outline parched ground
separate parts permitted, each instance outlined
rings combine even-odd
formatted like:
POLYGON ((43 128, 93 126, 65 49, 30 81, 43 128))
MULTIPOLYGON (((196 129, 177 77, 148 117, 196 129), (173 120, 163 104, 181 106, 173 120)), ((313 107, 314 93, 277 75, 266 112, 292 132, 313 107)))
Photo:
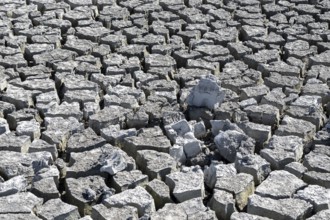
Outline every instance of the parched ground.
POLYGON ((78 219, 113 220, 127 219, 156 220, 166 219, 223 220, 330 220, 330 122, 328 118, 330 111, 330 0, 75 0, 0 0, 0 219, 7 220, 25 219, 74 220, 78 219))

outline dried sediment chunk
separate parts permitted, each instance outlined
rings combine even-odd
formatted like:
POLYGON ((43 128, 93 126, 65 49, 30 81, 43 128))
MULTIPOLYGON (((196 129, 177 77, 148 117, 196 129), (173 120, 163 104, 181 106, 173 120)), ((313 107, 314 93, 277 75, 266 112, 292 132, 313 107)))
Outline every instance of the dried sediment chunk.
POLYGON ((329 202, 327 197, 330 180, 329 122, 326 116, 330 113, 329 35, 330 7, 327 1, 307 0, 276 1, 272 0, 144 0, 27 0, 1 0, 0 5, 0 194, 0 219, 66 219, 127 219, 217 219, 289 219, 326 218, 329 202))
POLYGON ((201 107, 206 107, 212 110, 213 109, 219 106, 222 102, 224 98, 224 95, 220 87, 215 78, 209 76, 205 78, 202 78, 199 82, 197 86, 195 86, 189 95, 187 99, 187 101, 188 105, 192 106, 201 107))

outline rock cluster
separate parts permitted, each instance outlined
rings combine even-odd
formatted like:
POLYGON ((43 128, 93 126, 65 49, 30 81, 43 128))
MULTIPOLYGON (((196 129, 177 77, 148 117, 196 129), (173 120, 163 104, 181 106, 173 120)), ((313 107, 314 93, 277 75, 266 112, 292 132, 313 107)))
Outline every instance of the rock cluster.
POLYGON ((330 67, 330 0, 66 0, 1 0, 0 5, 0 219, 31 219, 80 220, 136 219, 147 220, 170 219, 277 220, 330 219, 330 67))

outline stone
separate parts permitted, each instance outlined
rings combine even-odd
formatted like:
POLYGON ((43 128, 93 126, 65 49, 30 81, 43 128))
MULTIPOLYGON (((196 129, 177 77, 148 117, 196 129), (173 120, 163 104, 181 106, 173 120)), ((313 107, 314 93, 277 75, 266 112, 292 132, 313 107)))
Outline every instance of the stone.
POLYGON ((241 101, 244 100, 251 98, 253 98, 259 103, 261 101, 262 97, 266 95, 269 91, 269 89, 268 87, 264 85, 259 85, 261 86, 257 86, 244 88, 241 90, 240 99, 241 101))
POLYGON ((286 165, 285 164, 284 170, 287 171, 292 174, 301 179, 303 176, 303 175, 307 170, 307 168, 302 164, 298 162, 292 162, 290 163, 286 165))
POLYGON ((191 120, 197 120, 195 121, 202 119, 204 123, 207 128, 210 127, 210 120, 213 120, 214 118, 214 116, 211 111, 207 108, 196 107, 192 107, 190 106, 188 110, 188 116, 190 119, 191 120))
POLYGON ((306 219, 310 220, 324 220, 328 219, 329 214, 330 216, 330 211, 328 210, 324 210, 322 211, 321 211, 317 213, 311 217, 306 219))
POLYGON ((247 213, 241 212, 235 212, 230 216, 230 220, 243 220, 241 219, 248 220, 270 220, 270 218, 260 216, 247 213))
POLYGON ((269 140, 271 137, 271 126, 267 125, 260 124, 247 121, 242 121, 244 122, 239 122, 238 125, 244 132, 247 135, 252 138, 256 141, 256 149, 261 148, 266 144, 267 144, 269 140))
POLYGON ((138 137, 149 138, 163 137, 163 131, 161 127, 157 126, 152 126, 154 127, 148 127, 140 129, 138 133, 138 137))
POLYGON ((169 153, 172 158, 174 158, 175 161, 182 164, 185 164, 186 160, 186 156, 184 151, 183 146, 174 144, 169 150, 169 153))
POLYGON ((215 184, 215 189, 219 190, 223 190, 231 193, 234 195, 235 203, 239 210, 243 210, 246 206, 248 202, 248 197, 252 194, 253 194, 255 189, 254 185, 253 176, 249 174, 243 173, 239 173, 239 174, 229 177, 218 178, 215 184))
POLYGON ((54 49, 54 45, 48 44, 30 44, 25 47, 25 52, 28 59, 28 60, 32 60, 34 55, 39 54, 46 52, 49 52, 54 49))
POLYGON ((0 135, 0 150, 13 151, 24 153, 27 153, 31 144, 31 141, 29 136, 24 135, 20 136, 16 136, 15 133, 12 132, 10 133, 0 135))
POLYGON ((329 173, 325 173, 313 171, 308 171, 304 173, 303 178, 304 181, 309 184, 319 185, 324 187, 328 189, 330 188, 330 175, 329 173))
POLYGON ((79 219, 80 220, 92 220, 92 218, 88 215, 85 216, 79 219))
MULTIPOLYGON (((173 143, 179 146, 183 146, 183 149, 185 153, 186 157, 190 158, 195 156, 201 152, 201 141, 197 140, 193 133, 195 126, 194 127, 188 123, 185 119, 179 121, 166 126, 165 125, 165 130, 168 137, 171 141, 173 143)), ((203 123, 201 126, 203 127, 203 123)), ((204 128, 205 130, 205 125, 204 128)))
POLYGON ((313 151, 306 155, 305 156, 303 164, 308 170, 313 171, 321 172, 330 173, 330 157, 326 155, 322 154, 314 153, 313 151))
POLYGON ((251 121, 255 123, 261 123, 259 124, 269 125, 273 127, 273 128, 277 126, 278 126, 279 122, 280 115, 279 114, 279 109, 271 105, 265 104, 261 104, 263 105, 254 105, 244 108, 244 110, 247 114, 251 121))
POLYGON ((166 126, 165 127, 166 134, 167 136, 171 141, 171 142, 175 144, 176 143, 176 139, 180 136, 181 137, 183 137, 186 133, 191 132, 193 131, 191 126, 187 121, 186 119, 183 119, 166 126))
POLYGON ((293 118, 287 115, 285 115, 281 123, 278 128, 275 132, 275 135, 281 136, 285 136, 294 135, 304 139, 305 142, 309 142, 312 139, 316 132, 316 127, 310 122, 304 120, 293 118))
POLYGON ((189 59, 187 62, 186 68, 189 69, 203 69, 210 70, 213 75, 219 75, 220 71, 220 66, 218 62, 211 62, 213 61, 212 58, 207 59, 209 60, 203 59, 204 60, 200 59, 195 60, 193 59, 189 59))
POLYGON ((6 220, 13 219, 21 220, 26 219, 36 220, 40 220, 41 219, 36 216, 37 215, 31 214, 10 214, 8 213, 4 214, 0 214, 0 219, 6 220))
POLYGON ((274 199, 278 199, 291 198, 295 192, 307 186, 307 184, 303 182, 303 181, 292 174, 286 171, 280 170, 282 171, 272 171, 269 175, 266 180, 261 183, 256 189, 255 193, 261 196, 265 197, 269 197, 274 199))
POLYGON ((118 124, 122 124, 125 120, 125 116, 128 112, 129 111, 121 107, 115 106, 117 107, 113 106, 111 107, 107 107, 101 110, 95 114, 89 117, 89 126, 94 130, 96 134, 100 134, 100 129, 105 128, 110 125, 118 124))
POLYGON ((147 126, 149 122, 149 116, 146 112, 141 110, 134 113, 129 113, 127 116, 127 121, 126 121, 128 128, 134 128, 138 129, 147 126))
POLYGON ((83 104, 83 117, 85 121, 88 121, 90 116, 96 114, 99 110, 100 112, 100 105, 98 103, 92 102, 87 102, 83 104))
POLYGON ((57 93, 58 92, 53 91, 49 92, 43 93, 37 96, 36 98, 36 102, 39 103, 47 104, 53 101, 57 102, 59 105, 60 101, 60 100, 57 93))
POLYGON ((302 81, 297 77, 292 76, 288 76, 282 75, 276 72, 271 72, 269 76, 270 77, 265 77, 264 80, 265 85, 272 89, 274 88, 278 88, 280 87, 284 89, 289 88, 294 89, 292 90, 298 91, 300 90, 302 85, 302 81))
POLYGON ((242 132, 242 130, 232 123, 227 119, 223 120, 212 120, 210 121, 212 128, 211 127, 212 133, 215 137, 216 136, 218 135, 220 131, 232 130, 236 130, 242 132))
POLYGON ((302 88, 302 95, 307 96, 319 96, 322 98, 322 102, 323 104, 327 104, 330 100, 330 92, 328 84, 324 83, 320 83, 319 81, 316 81, 316 83, 313 83, 312 80, 308 80, 306 85, 302 88))
POLYGON ((79 219, 80 217, 78 210, 78 208, 72 205, 62 202, 60 198, 56 199, 53 199, 48 201, 41 206, 37 208, 37 215, 44 219, 70 219, 79 219))
MULTIPOLYGON (((98 103, 100 100, 99 96, 95 91, 85 90, 72 90, 74 91, 69 91, 65 92, 63 99, 64 102, 71 103, 78 102, 80 106, 84 106, 85 103, 91 102, 98 103)), ((87 74, 86 71, 85 69, 84 74, 87 74)))
POLYGON ((32 121, 24 121, 18 122, 18 124, 16 128, 16 131, 17 135, 22 136, 30 136, 31 141, 36 140, 34 139, 39 139, 41 135, 40 130, 40 124, 34 119, 30 120, 32 121))
POLYGON ((92 55, 95 57, 104 57, 111 53, 111 47, 109 45, 105 44, 101 44, 97 46, 96 46, 91 50, 93 50, 91 54, 92 55))
POLYGON ((328 143, 329 138, 329 134, 327 130, 328 129, 323 129, 319 131, 318 131, 314 137, 314 143, 317 145, 327 145, 328 143))
POLYGON ((44 198, 45 201, 52 199, 60 198, 60 194, 57 187, 58 187, 54 180, 55 179, 51 177, 47 177, 39 180, 37 178, 36 180, 32 182, 31 192, 35 194, 35 195, 39 197, 44 198))
POLYGON ((266 31, 263 27, 259 27, 253 26, 243 25, 242 28, 242 33, 245 41, 246 40, 250 40, 252 38, 256 37, 260 37, 266 35, 266 31))
MULTIPOLYGON (((75 153, 71 153, 70 160, 67 169, 67 177, 72 177, 76 178, 81 177, 85 177, 91 175, 101 175, 101 170, 100 172, 101 167, 105 165, 107 160, 112 154, 116 150, 120 150, 119 148, 111 146, 109 143, 101 147, 88 151, 75 153)), ((126 168, 129 170, 135 169, 135 161, 131 158, 127 157, 126 161, 129 166, 126 168)))
POLYGON ((0 183, 0 197, 7 196, 17 193, 25 191, 27 188, 27 181, 23 175, 18 175, 20 176, 16 176, 2 183, 0 183))
POLYGON ((314 148, 313 149, 313 153, 319 154, 323 155, 330 156, 329 147, 328 149, 327 145, 325 145, 315 144, 314 148))
POLYGON ((15 111, 16 109, 15 105, 8 102, 0 101, 0 117, 4 118, 9 114, 15 111))
POLYGON ((137 130, 134 128, 129 129, 125 130, 124 129, 122 130, 120 129, 120 125, 116 124, 117 125, 111 125, 107 127, 100 130, 101 136, 102 137, 108 142, 113 145, 116 145, 121 146, 124 139, 124 138, 129 137, 136 136, 137 134, 137 130))
POLYGON ((155 179, 151 181, 146 185, 146 189, 151 196, 152 194, 153 200, 154 198, 156 208, 157 210, 163 208, 167 203, 171 203, 173 202, 170 196, 170 190, 168 186, 162 181, 157 179, 155 179))
POLYGON ((6 102, 12 103, 15 107, 18 110, 31 107, 34 107, 33 97, 32 96, 32 92, 30 92, 22 88, 14 86, 10 84, 8 86, 5 94, 3 94, 2 100, 6 102))
POLYGON ((110 45, 111 50, 113 51, 118 48, 122 46, 128 45, 127 44, 127 40, 125 35, 110 35, 112 34, 105 36, 100 39, 100 43, 110 45))
POLYGON ((197 79, 201 79, 202 76, 209 75, 211 74, 211 71, 203 69, 197 69, 197 67, 193 73, 191 69, 182 68, 178 69, 178 73, 174 75, 174 78, 182 88, 188 86, 188 82, 193 82, 197 79))
POLYGON ((167 67, 171 69, 175 69, 176 67, 176 61, 170 56, 166 56, 158 54, 149 54, 145 59, 145 64, 146 70, 149 70, 156 67, 167 67))
POLYGON ((93 42, 99 42, 101 38, 111 33, 111 31, 110 30, 106 28, 101 26, 102 27, 77 27, 76 29, 76 33, 75 35, 80 39, 84 39, 89 40, 93 42))
POLYGON ((135 158, 138 150, 153 150, 161 152, 168 153, 171 146, 170 141, 163 135, 159 135, 161 136, 151 137, 144 137, 138 136, 128 137, 124 138, 123 143, 122 149, 129 155, 135 158))
POLYGON ((9 125, 8 124, 6 119, 2 118, 0 118, 0 135, 2 134, 6 134, 10 133, 9 125))
POLYGON ((222 190, 215 190, 211 199, 208 205, 211 209, 215 211, 217 218, 220 219, 229 220, 231 215, 235 212, 236 212, 235 200, 233 194, 229 192, 222 190))
POLYGON ((316 130, 319 130, 324 123, 325 117, 324 113, 323 113, 322 109, 313 107, 301 106, 297 106, 291 105, 293 106, 289 106, 285 113, 291 117, 301 119, 312 123, 316 126, 316 130))
POLYGON ((33 60, 35 64, 39 65, 45 65, 52 66, 55 62, 67 60, 74 60, 74 58, 78 55, 75 51, 71 51, 66 49, 57 48, 59 49, 55 49, 49 52, 45 52, 41 54, 37 54, 33 56, 33 60))
MULTIPOLYGON (((299 59, 307 58, 308 55, 312 55, 313 53, 313 52, 308 42, 303 40, 296 40, 296 39, 294 40, 286 43, 284 47, 285 54, 288 56, 293 57, 299 59)), ((291 31, 296 31, 293 29, 292 28, 291 31)), ((288 29, 289 31, 290 31, 290 29, 288 29)), ((304 34, 306 33, 301 33, 304 34)))
POLYGON ((113 151, 105 162, 105 164, 101 167, 100 171, 109 173, 110 175, 114 175, 118 172, 122 171, 126 169, 129 169, 130 165, 126 162, 130 162, 126 160, 129 158, 128 157, 125 153, 120 150, 114 151, 113 151))
MULTIPOLYGON (((49 180, 51 186, 49 189, 45 189, 45 185, 43 183, 48 181, 43 181, 37 186, 40 186, 40 189, 45 191, 49 190, 52 194, 53 192, 57 193, 57 187, 59 187, 59 178, 60 174, 59 171, 55 165, 50 165, 47 161, 43 159, 44 160, 40 160, 32 162, 32 167, 34 171, 35 175, 32 180, 33 182, 37 182, 43 179, 51 178, 49 180), (53 181, 54 183, 50 182, 53 181), (52 187, 56 186, 55 187, 55 188, 52 187)), ((47 193, 46 191, 45 195, 47 193)))
POLYGON ((130 45, 123 46, 119 48, 116 49, 117 53, 121 55, 125 56, 129 58, 133 57, 137 57, 140 59, 141 59, 147 56, 148 54, 147 50, 147 46, 145 45, 134 44, 130 44, 130 45))
POLYGON ((66 150, 67 156, 66 154, 67 159, 69 159, 72 152, 81 152, 91 150, 102 146, 107 143, 106 142, 102 137, 97 136, 95 132, 90 128, 88 128, 80 132, 76 133, 71 136, 68 141, 66 150))
MULTIPOLYGON (((64 73, 62 76, 60 74, 57 80, 58 82, 59 80, 60 84, 63 84, 62 92, 64 93, 68 91, 81 90, 91 90, 97 92, 99 92, 99 87, 97 83, 90 81, 86 80, 84 76, 78 75, 74 75, 68 74, 68 75, 64 73)), ((75 68, 76 68, 76 66, 72 67, 75 68)))
POLYGON ((183 202, 179 204, 178 205, 182 207, 185 211, 188 217, 188 219, 195 219, 193 220, 202 219, 216 219, 215 212, 207 207, 206 208, 203 202, 203 199, 199 197, 200 198, 194 198, 183 202))
POLYGON ((132 170, 130 171, 122 171, 117 173, 116 175, 112 176, 111 182, 111 186, 117 191, 115 192, 122 192, 126 190, 136 188, 134 187, 139 186, 143 187, 147 184, 148 180, 148 176, 143 174, 142 173, 140 170, 132 170))
POLYGON ((266 217, 273 219, 283 220, 290 219, 294 220, 295 219, 303 219, 309 217, 312 213, 312 205, 305 201, 299 199, 295 199, 289 198, 276 200, 276 199, 262 197, 255 194, 251 196, 250 195, 247 209, 247 213, 252 214, 258 215, 266 217))
POLYGON ((202 107, 206 107, 212 110, 213 109, 218 107, 222 102, 224 98, 224 94, 221 90, 220 86, 217 82, 216 79, 210 76, 201 79, 197 85, 197 86, 193 88, 187 99, 187 102, 189 106, 202 107))
POLYGON ((329 189, 316 185, 310 185, 305 188, 301 190, 297 191, 297 192, 294 196, 294 198, 301 199, 310 203, 313 204, 313 211, 317 213, 318 212, 329 209, 330 196, 330 192, 329 189))
POLYGON ((39 161, 44 161, 45 165, 49 165, 53 162, 51 154, 48 152, 41 152, 25 154, 21 154, 20 152, 6 151, 2 151, 1 155, 0 156, 0 172, 2 173, 2 177, 6 179, 9 179, 16 176, 20 175, 24 175, 30 179, 35 175, 34 170, 33 164, 38 162, 39 161))
POLYGON ((207 133, 205 125, 203 121, 198 121, 200 122, 195 122, 192 124, 194 133, 194 136, 199 139, 203 138, 205 137, 207 133))
POLYGON ((62 158, 57 158, 55 162, 55 165, 59 171, 60 178, 64 178, 66 175, 66 167, 67 165, 62 158))
POLYGON ((16 130, 18 123, 24 121, 34 121, 41 122, 41 119, 37 109, 22 109, 21 110, 13 112, 7 115, 6 119, 7 119, 9 126, 10 129, 12 130, 16 130))
POLYGON ((9 77, 3 73, 0 73, 1 78, 0 83, 0 91, 3 92, 7 89, 8 84, 7 80, 9 77))
POLYGON ((14 214, 31 214, 34 209, 43 204, 43 199, 36 196, 29 192, 20 192, 22 193, 18 193, 11 195, 3 197, 0 197, 1 208, 0 211, 0 215, 8 215, 9 213, 14 214))
POLYGON ((157 179, 165 180, 166 175, 176 171, 176 166, 177 166, 176 162, 170 155, 166 153, 158 152, 151 150, 139 150, 141 151, 137 151, 136 163, 143 173, 147 174, 150 180, 157 179))
POLYGON ((254 140, 243 133, 238 131, 232 130, 228 130, 226 131, 220 131, 220 133, 215 137, 214 141, 219 151, 220 155, 230 162, 234 162, 236 158, 237 153, 239 152, 245 155, 249 154, 253 154, 255 149, 255 142, 254 140))
POLYGON ((162 97, 166 99, 166 103, 167 102, 171 103, 177 100, 176 94, 179 92, 179 87, 177 83, 173 80, 169 80, 161 79, 160 80, 156 80, 147 82, 146 85, 144 85, 143 84, 142 89, 146 94, 148 96, 153 95, 157 97, 162 97))
POLYGON ((61 117, 45 117, 44 120, 46 131, 42 132, 42 136, 41 139, 44 140, 50 144, 55 144, 59 151, 64 151, 66 147, 70 134, 78 132, 83 130, 83 124, 79 122, 76 118, 70 117, 66 119, 65 119, 61 117))
MULTIPOLYGON (((218 45, 220 45, 224 47, 229 43, 234 43, 238 41, 238 37, 239 33, 237 29, 234 27, 224 27, 217 30, 216 29, 214 33, 210 32, 204 34, 203 37, 204 38, 211 40, 212 40, 218 45)), ((214 26, 216 26, 219 24, 215 24, 214 22, 214 26)), ((227 53, 230 51, 226 50, 228 51, 227 53)))
POLYGON ((280 113, 282 113, 286 105, 286 103, 284 99, 286 98, 286 95, 283 93, 282 88, 274 88, 267 94, 261 98, 260 104, 266 104, 271 105, 279 109, 280 113))
POLYGON ((180 206, 176 204, 171 203, 167 203, 164 207, 160 209, 156 212, 151 215, 151 219, 154 220, 158 219, 160 220, 164 220, 170 218, 174 219, 176 218, 183 219, 187 219, 188 217, 184 209, 180 206))
POLYGON ((212 161, 209 167, 206 167, 204 170, 204 179, 206 186, 207 186, 211 189, 213 189, 218 179, 225 178, 229 178, 235 176, 237 173, 234 164, 222 164, 215 161, 212 161))
POLYGON ((245 109, 243 108, 253 105, 257 105, 257 102, 254 98, 250 98, 239 102, 239 105, 241 109, 245 109))
POLYGON ((17 69, 23 67, 27 67, 27 62, 24 58, 22 54, 14 54, 16 55, 9 56, 5 56, 5 57, 0 59, 0 65, 6 68, 12 68, 17 69))
POLYGON ((329 66, 329 62, 327 60, 327 56, 329 55, 329 51, 326 51, 324 52, 310 57, 310 63, 311 67, 313 65, 320 65, 329 66))
POLYGON ((35 139, 31 144, 28 151, 29 151, 29 153, 35 152, 39 152, 46 151, 51 153, 54 161, 56 160, 58 156, 58 152, 56 146, 53 144, 49 144, 45 141, 40 139, 35 139))
MULTIPOLYGON (((31 42, 34 43, 42 44, 45 43, 53 45, 56 49, 60 48, 61 42, 60 43, 61 37, 62 36, 52 35, 35 35, 31 37, 31 42)), ((22 46, 24 46, 23 44, 22 46)))
POLYGON ((185 134, 183 138, 178 138, 177 144, 180 145, 184 146, 183 147, 184 152, 187 158, 192 158, 196 156, 200 153, 202 152, 202 148, 201 141, 200 141, 193 136, 195 135, 191 132, 189 132, 185 134))
POLYGON ((235 58, 236 59, 242 59, 245 55, 250 54, 252 54, 252 49, 244 45, 244 44, 240 42, 236 42, 234 43, 230 43, 228 44, 228 48, 231 53, 235 58))
POLYGON ((105 178, 98 176, 90 176, 86 177, 76 178, 65 178, 66 201, 73 205, 77 206, 81 216, 92 214, 92 206, 96 204, 99 200, 100 201, 107 196, 114 194, 114 190, 109 188, 106 184, 105 178))
POLYGON ((304 148, 303 139, 296 136, 281 136, 273 135, 269 142, 269 143, 265 148, 260 151, 260 156, 267 160, 271 165, 272 170, 273 169, 284 169, 285 165, 286 165, 292 162, 298 162, 302 157, 304 148))
POLYGON ((66 103, 68 102, 63 102, 59 105, 56 103, 52 103, 50 106, 50 107, 46 113, 45 111, 45 116, 48 117, 61 117, 66 118, 73 117, 77 119, 79 121, 81 121, 83 117, 83 113, 80 110, 80 106, 78 102, 66 103))
POLYGON ((189 167, 183 168, 181 172, 174 172, 166 176, 165 182, 169 187, 174 197, 180 202, 182 202, 193 198, 200 197, 204 197, 205 193, 204 184, 204 176, 202 171, 200 167, 198 166, 194 166, 196 167, 189 167))
POLYGON ((264 77, 268 77, 269 76, 271 72, 276 72, 282 75, 286 76, 290 76, 299 77, 300 75, 300 70, 297 66, 293 66, 286 63, 287 62, 280 61, 276 61, 278 62, 274 62, 267 64, 261 64, 258 66, 258 70, 262 72, 264 77))
POLYGON ((138 209, 138 216, 140 217, 146 214, 150 215, 151 214, 156 211, 155 208, 154 201, 151 195, 143 188, 139 186, 138 186, 133 189, 129 189, 117 194, 110 197, 104 200, 103 203, 106 207, 115 207, 120 208, 130 206, 132 206, 138 209))
POLYGON ((108 208, 102 204, 97 204, 92 207, 92 213, 91 215, 92 219, 98 219, 102 220, 113 219, 129 219, 136 220, 140 219, 138 217, 137 209, 131 206, 122 207, 120 208, 114 207, 108 208))
POLYGON ((264 159, 258 155, 254 155, 250 154, 252 155, 248 155, 241 157, 242 158, 238 157, 237 158, 235 162, 235 166, 236 170, 240 173, 246 173, 252 175, 254 180, 255 185, 258 185, 262 183, 267 177, 271 171, 270 164, 264 159))
MULTIPOLYGON (((280 59, 278 50, 274 49, 270 50, 264 49, 260 50, 257 53, 253 54, 249 54, 245 55, 243 59, 244 61, 250 68, 257 69, 259 64, 264 63, 269 63, 279 61, 280 59)), ((262 28, 260 30, 264 31, 266 29, 262 28)))
POLYGON ((138 102, 133 96, 125 94, 123 94, 119 96, 115 95, 108 95, 104 96, 104 103, 106 107, 113 106, 120 106, 127 109, 137 109, 139 106, 138 102))

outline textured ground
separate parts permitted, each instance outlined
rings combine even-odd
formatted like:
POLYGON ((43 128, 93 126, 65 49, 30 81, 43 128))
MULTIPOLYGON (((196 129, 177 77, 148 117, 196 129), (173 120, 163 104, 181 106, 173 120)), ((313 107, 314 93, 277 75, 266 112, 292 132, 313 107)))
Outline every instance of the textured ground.
POLYGON ((0 0, 0 219, 156 219, 216 219, 245 220, 330 219, 330 123, 328 119, 330 111, 330 0, 320 0, 118 0, 0 0))

